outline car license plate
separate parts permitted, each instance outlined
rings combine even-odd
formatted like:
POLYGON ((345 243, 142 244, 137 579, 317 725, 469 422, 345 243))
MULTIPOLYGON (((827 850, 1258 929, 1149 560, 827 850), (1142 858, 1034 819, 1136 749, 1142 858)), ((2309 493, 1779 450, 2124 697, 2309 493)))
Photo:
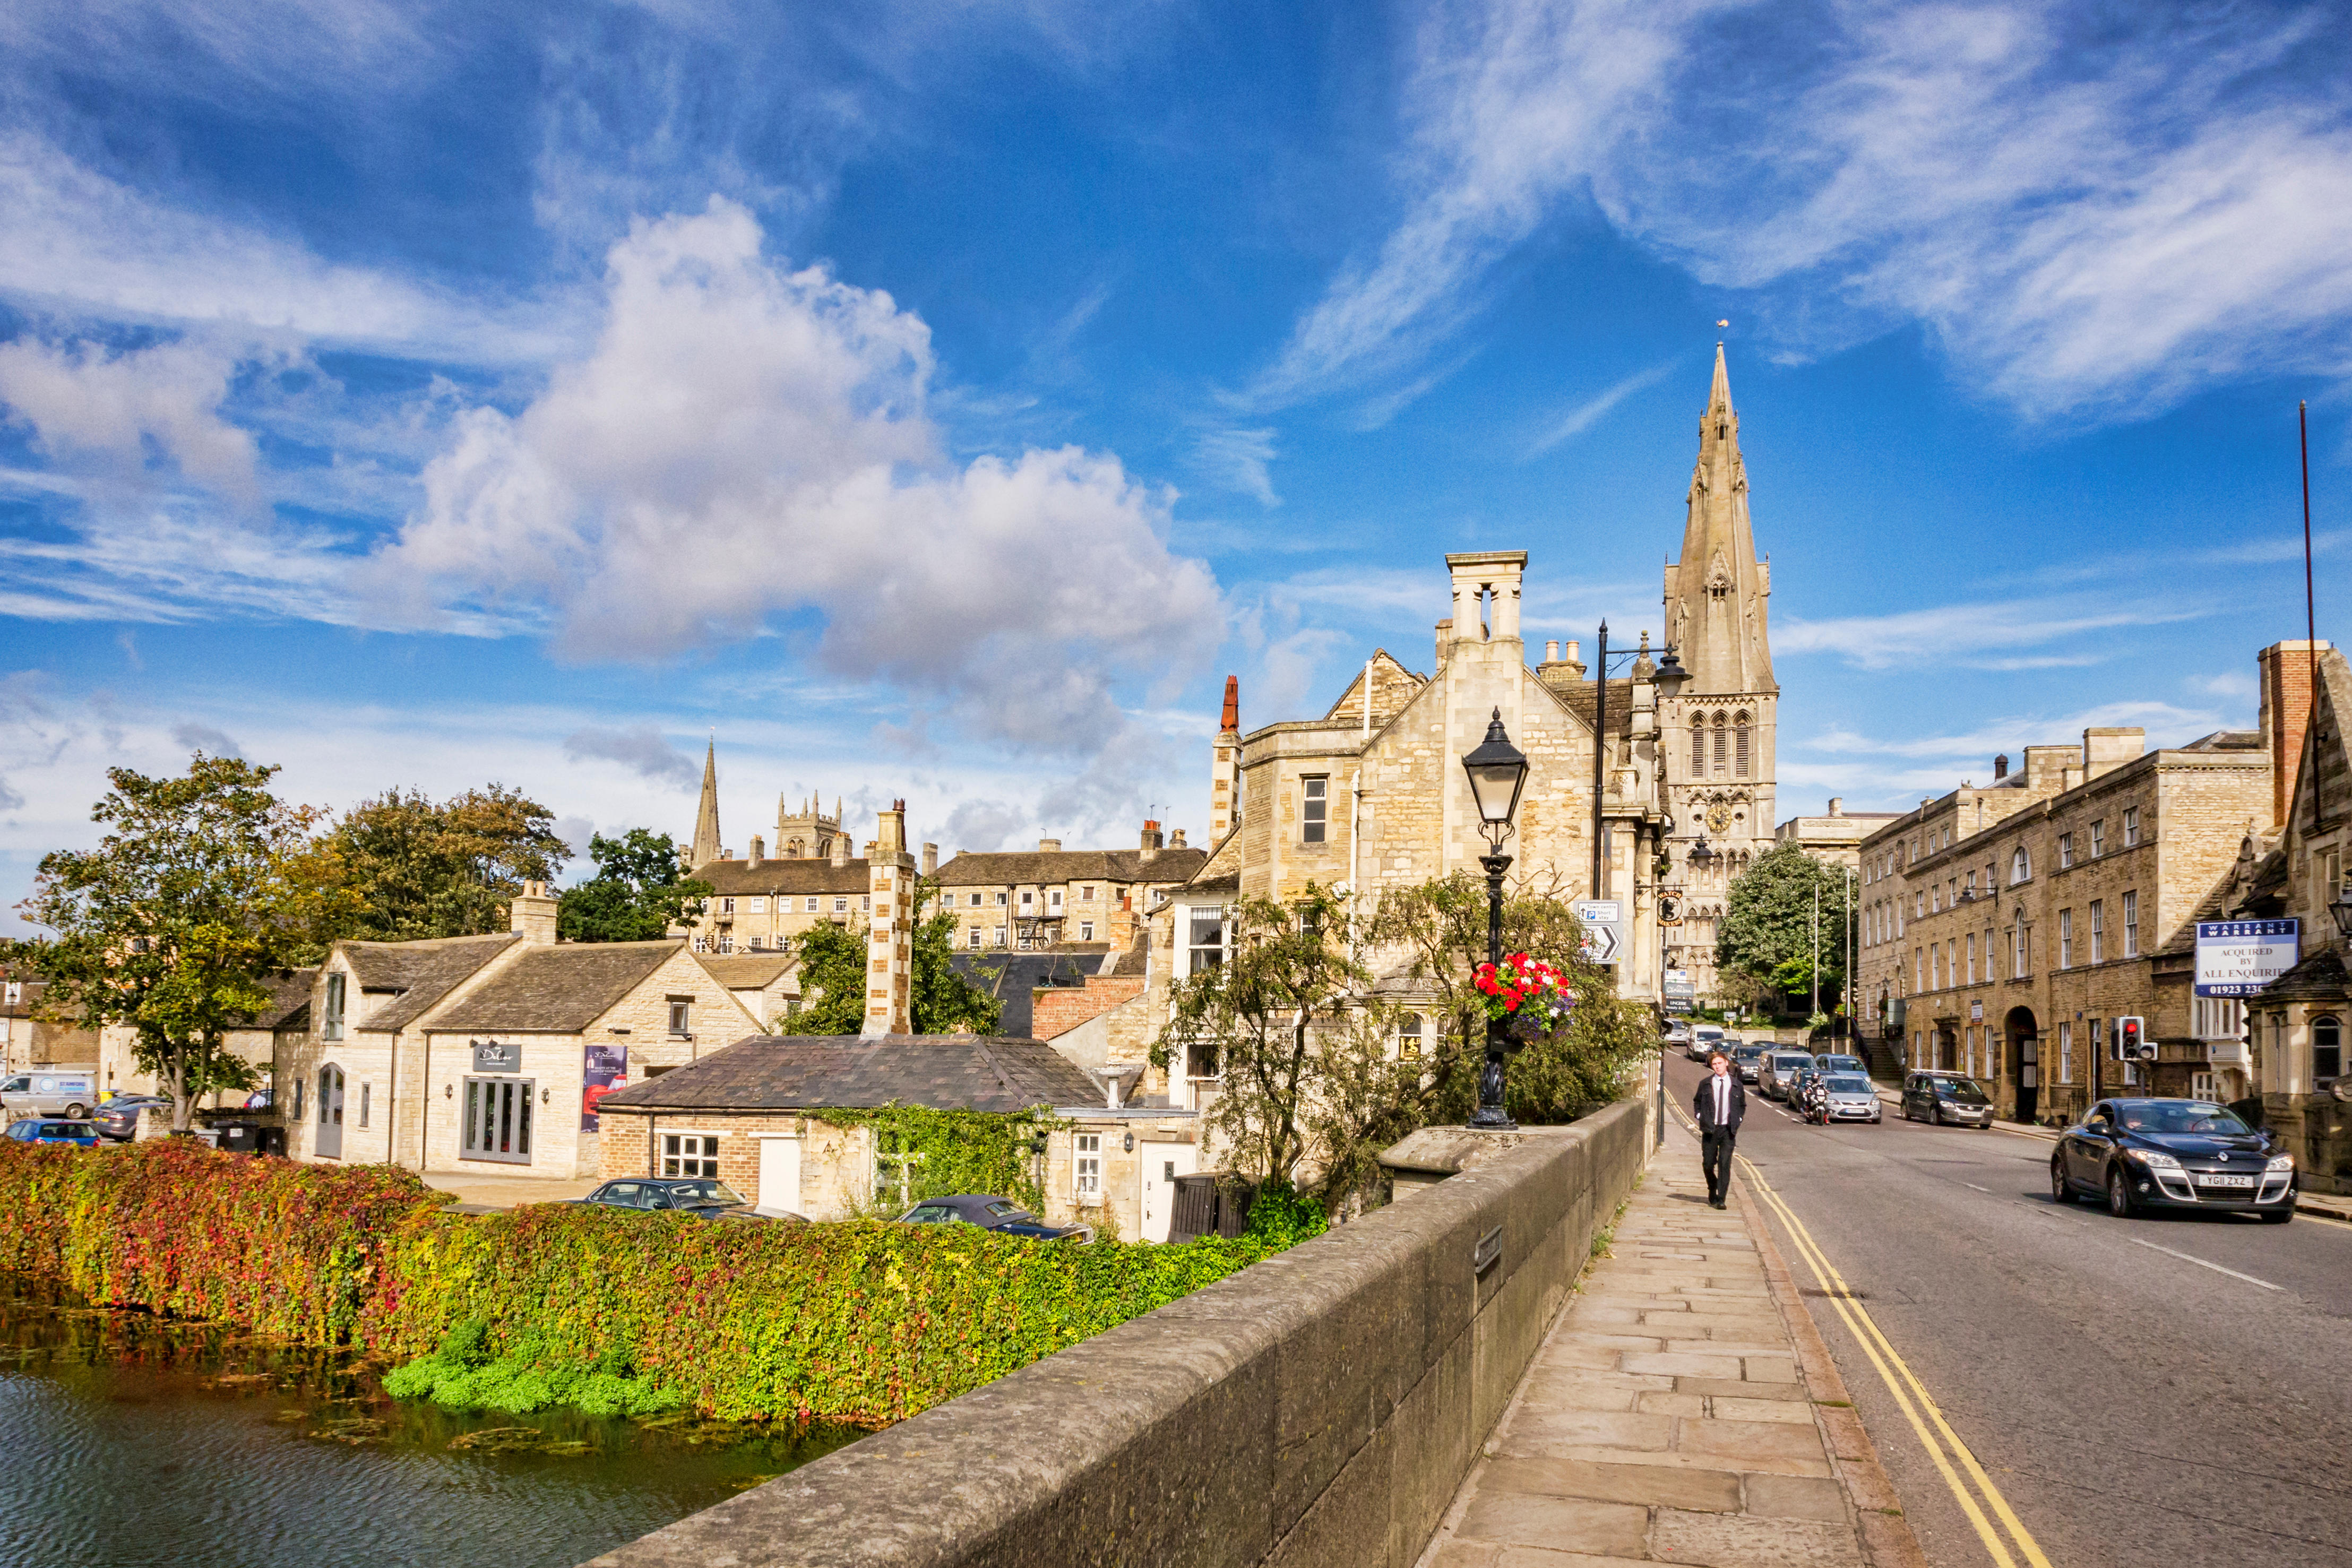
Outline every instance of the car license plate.
POLYGON ((2200 1173, 2194 1177, 2197 1185, 2221 1188, 2252 1188, 2255 1184, 2255 1177, 2251 1174, 2200 1173))

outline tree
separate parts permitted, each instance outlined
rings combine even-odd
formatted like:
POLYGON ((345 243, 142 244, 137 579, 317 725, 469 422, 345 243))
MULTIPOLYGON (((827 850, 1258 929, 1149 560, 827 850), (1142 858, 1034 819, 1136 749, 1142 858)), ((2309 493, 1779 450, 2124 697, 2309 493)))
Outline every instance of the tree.
POLYGON ((1758 858, 1728 886, 1726 912, 1717 934, 1717 966, 1741 973, 1785 994, 1811 995, 1815 949, 1815 896, 1819 898, 1818 943, 1821 1000, 1834 1011, 1844 986, 1849 918, 1847 879, 1843 868, 1822 862, 1794 843, 1785 843, 1758 858))
MULTIPOLYGON (((1348 1055, 1328 1054, 1325 1047, 1349 1038, 1325 1029, 1327 1039, 1316 1039, 1318 1024, 1344 1022, 1345 1012, 1372 977, 1349 952, 1346 903, 1332 892, 1310 883, 1303 894, 1288 902, 1250 897, 1233 909, 1231 946, 1223 963, 1173 984, 1171 1020, 1151 1047, 1151 1061, 1163 1068, 1184 1053, 1214 1055, 1223 1084, 1206 1118, 1208 1131, 1246 1173, 1280 1187, 1294 1186, 1308 1154, 1317 1152, 1318 1118, 1331 1113, 1336 1071, 1354 1071, 1348 1055)), ((1384 1099, 1374 1082, 1362 1097, 1367 1107, 1384 1099)))
POLYGON ((341 864, 342 879, 364 904, 341 935, 373 941, 399 941, 479 934, 505 930, 511 900, 525 881, 551 881, 571 850, 552 831, 552 812, 516 791, 493 783, 437 805, 419 791, 394 789, 347 812, 326 845, 341 864))
POLYGON ((688 913, 699 913, 715 890, 709 883, 685 877, 671 837, 633 827, 618 839, 592 835, 589 848, 598 874, 562 892, 558 920, 559 935, 564 940, 587 942, 658 940, 688 913))
MULTIPOLYGON (((856 1035, 864 1026, 868 954, 865 934, 832 921, 821 921, 795 938, 803 1005, 780 1022, 780 1032, 797 1035, 856 1035)), ((945 910, 917 926, 912 942, 911 1026, 916 1034, 944 1034, 964 1029, 977 1035, 993 1035, 1002 1021, 1002 1003, 953 968, 951 942, 957 922, 945 910)), ((924 883, 918 890, 915 908, 931 900, 933 887, 924 883)))
POLYGON ((93 806, 92 819, 113 828, 92 851, 53 851, 40 861, 34 896, 19 907, 27 919, 56 932, 56 938, 9 943, 10 952, 48 977, 43 1009, 56 1020, 95 1030, 120 1024, 135 1030, 134 1055, 142 1069, 155 1074, 174 1101, 174 1129, 185 1131, 196 1099, 213 1089, 250 1088, 253 1069, 226 1047, 229 1032, 250 1024, 271 1001, 265 980, 319 955, 320 933, 351 918, 358 900, 322 866, 313 835, 326 813, 278 801, 268 786, 278 769, 198 752, 184 777, 152 779, 123 767, 109 770, 110 791, 93 806))

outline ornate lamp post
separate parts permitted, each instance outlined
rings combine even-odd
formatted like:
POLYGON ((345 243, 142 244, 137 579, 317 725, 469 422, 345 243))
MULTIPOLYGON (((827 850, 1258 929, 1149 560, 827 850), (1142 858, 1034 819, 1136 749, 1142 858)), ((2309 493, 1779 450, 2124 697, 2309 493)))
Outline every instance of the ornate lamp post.
MULTIPOLYGON (((1503 957, 1501 937, 1503 878, 1512 861, 1499 847, 1509 833, 1528 769, 1528 760, 1509 741, 1496 706, 1484 742, 1461 758, 1491 851, 1479 858, 1489 889, 1489 963, 1499 965, 1503 957)), ((1516 1127, 1505 1110, 1505 1059, 1519 1044, 1509 1037, 1506 1021, 1488 1019, 1485 1055, 1479 1087, 1479 1104, 1467 1124, 1474 1129, 1508 1131, 1516 1127)))

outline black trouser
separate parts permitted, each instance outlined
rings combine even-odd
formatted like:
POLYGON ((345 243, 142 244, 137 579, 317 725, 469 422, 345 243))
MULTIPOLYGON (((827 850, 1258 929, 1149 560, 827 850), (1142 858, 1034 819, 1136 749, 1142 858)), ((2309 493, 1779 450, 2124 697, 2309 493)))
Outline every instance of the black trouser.
POLYGON ((1703 1171, 1706 1179, 1710 1199, 1727 1198, 1730 1183, 1737 1128, 1703 1131, 1701 1137, 1703 1171))

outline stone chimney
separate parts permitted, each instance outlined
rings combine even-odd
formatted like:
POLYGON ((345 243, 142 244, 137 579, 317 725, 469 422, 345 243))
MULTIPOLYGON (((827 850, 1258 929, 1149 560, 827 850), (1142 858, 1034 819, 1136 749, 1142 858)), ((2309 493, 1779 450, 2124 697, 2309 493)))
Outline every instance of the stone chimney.
POLYGON ((1164 844, 1160 823, 1156 820, 1147 819, 1143 825, 1140 836, 1140 858, 1146 862, 1154 860, 1164 844))
POLYGON ((837 834, 830 841, 829 864, 834 867, 845 868, 851 861, 850 845, 845 834, 837 834))
POLYGON ((2331 643, 2294 640, 2277 642, 2259 651, 2257 658, 2260 686, 2260 730, 2273 772, 2273 806, 2270 827, 2284 827, 2292 811, 2313 699, 2311 678, 2314 655, 2331 652, 2331 643))
POLYGON ((1827 804, 1827 815, 1833 818, 1843 816, 1843 805, 1842 797, 1830 797, 1827 804))
POLYGON ((551 894, 545 882, 527 881, 512 900, 510 910, 510 930, 523 937, 527 944, 551 945, 557 942, 559 900, 551 894))
POLYGON ((1041 837, 1037 843, 1037 848, 1039 853, 1059 853, 1062 848, 1062 841, 1055 837, 1041 837))
POLYGON ((878 814, 877 837, 867 854, 871 910, 869 922, 866 1009, 860 1037, 870 1038, 911 1034, 911 939, 915 922, 915 860, 907 848, 904 799, 878 814))
POLYGON ((1569 667, 1575 680, 1581 681, 1588 669, 1580 658, 1580 641, 1573 639, 1566 641, 1563 663, 1569 667))
POLYGON ((936 877, 939 866, 939 847, 936 843, 926 842, 922 847, 921 873, 927 878, 936 877))
POLYGON ((1557 639, 1548 639, 1545 644, 1544 661, 1548 663, 1558 662, 1559 658, 1560 644, 1557 639))
POLYGON ((1186 830, 1180 828, 1172 831, 1170 844, 1170 847, 1180 849, 1188 847, 1186 840, 1186 830))
POLYGON ((1993 777, 1997 783, 2007 776, 2009 766, 2009 759, 2006 753, 1997 754, 1993 762, 1993 777))
POLYGON ((747 864, 751 867, 758 867, 765 857, 765 840, 761 836, 754 835, 751 840, 747 864))
POLYGON ((1223 843, 1239 819, 1241 787, 1238 677, 1228 675, 1220 729, 1213 752, 1211 817, 1211 842, 1223 843))
POLYGON ((2095 778, 2141 756, 2145 750, 2145 730, 2139 727, 2088 728, 2083 733, 2081 758, 2085 780, 2095 778))
POLYGON ((1435 664, 1441 668, 1447 662, 1448 654, 1453 637, 1453 621, 1450 617, 1435 622, 1435 664))

